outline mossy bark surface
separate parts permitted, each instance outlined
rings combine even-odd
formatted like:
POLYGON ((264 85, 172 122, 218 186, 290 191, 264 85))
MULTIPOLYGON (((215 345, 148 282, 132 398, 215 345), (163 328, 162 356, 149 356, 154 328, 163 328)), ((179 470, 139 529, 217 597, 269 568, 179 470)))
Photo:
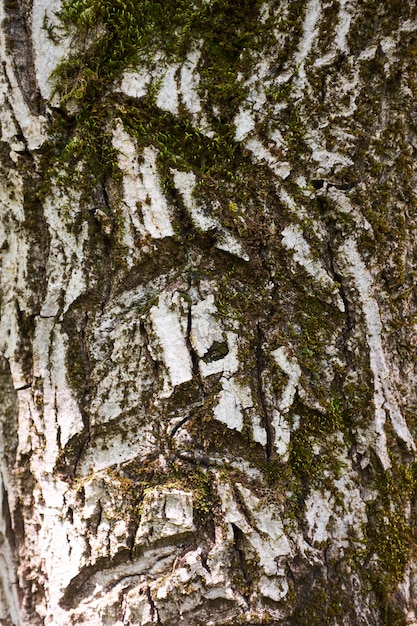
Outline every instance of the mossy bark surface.
POLYGON ((417 147, 417 10, 412 1, 337 0, 164 0, 64 0, 59 6, 49 0, 1 1, 0 131, 0 353, 0 623, 8 625, 152 625, 411 626, 417 624, 416 496, 417 316, 415 285, 417 266, 416 159, 417 147))

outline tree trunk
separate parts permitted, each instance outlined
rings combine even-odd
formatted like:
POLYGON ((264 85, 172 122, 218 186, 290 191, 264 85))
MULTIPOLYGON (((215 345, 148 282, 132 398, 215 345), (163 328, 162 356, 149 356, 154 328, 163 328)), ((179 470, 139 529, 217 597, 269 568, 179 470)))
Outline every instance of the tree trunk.
POLYGON ((0 4, 1 191, 0 462, 0 623, 6 625, 165 625, 400 626, 417 624, 416 493, 416 231, 417 10, 412 0, 164 0, 63 0, 2 0, 0 4))

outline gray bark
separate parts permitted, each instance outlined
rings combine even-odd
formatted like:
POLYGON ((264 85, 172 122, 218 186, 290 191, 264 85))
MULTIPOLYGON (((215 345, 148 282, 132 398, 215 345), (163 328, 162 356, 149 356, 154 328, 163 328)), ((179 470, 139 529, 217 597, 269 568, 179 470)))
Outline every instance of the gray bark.
POLYGON ((0 623, 8 625, 246 625, 416 626, 417 585, 415 511, 416 489, 416 172, 417 11, 412 1, 296 0, 194 1, 68 0, 60 7, 48 0, 0 1, 0 125, 1 129, 0 322, 0 623))

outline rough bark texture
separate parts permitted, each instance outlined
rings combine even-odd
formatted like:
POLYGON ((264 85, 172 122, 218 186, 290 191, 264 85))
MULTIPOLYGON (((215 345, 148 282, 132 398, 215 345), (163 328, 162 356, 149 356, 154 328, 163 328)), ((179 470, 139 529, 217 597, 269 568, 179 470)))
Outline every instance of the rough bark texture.
POLYGON ((416 229, 417 11, 412 0, 164 0, 66 0, 60 9, 52 0, 0 1, 1 226, 0 425, 0 622, 5 625, 169 625, 398 626, 417 624, 416 495, 416 229))

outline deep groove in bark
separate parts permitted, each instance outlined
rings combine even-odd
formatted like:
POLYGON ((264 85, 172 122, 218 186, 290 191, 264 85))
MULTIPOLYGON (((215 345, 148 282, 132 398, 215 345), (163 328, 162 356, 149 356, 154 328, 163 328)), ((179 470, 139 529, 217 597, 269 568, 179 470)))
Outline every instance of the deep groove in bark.
POLYGON ((237 555, 239 564, 243 579, 244 587, 242 595, 248 603, 250 598, 252 583, 253 581, 248 569, 247 561, 244 549, 245 541, 245 536, 241 529, 237 525, 232 523, 231 523, 234 539, 234 549, 237 555))
POLYGON ((34 55, 30 25, 30 16, 32 9, 32 2, 25 2, 25 0, 5 0, 4 5, 6 17, 4 21, 4 28, 6 32, 6 46, 13 59, 13 63, 17 79, 20 85, 21 91, 28 106, 33 114, 39 115, 44 113, 45 106, 37 85, 34 61, 34 55))
POLYGON ((268 462, 273 457, 273 449, 275 434, 271 419, 269 413, 263 387, 262 375, 264 360, 262 345, 264 338, 259 322, 257 323, 256 330, 256 345, 255 349, 256 361, 256 372, 257 392, 258 404, 261 415, 261 419, 267 434, 266 453, 266 458, 268 462))

